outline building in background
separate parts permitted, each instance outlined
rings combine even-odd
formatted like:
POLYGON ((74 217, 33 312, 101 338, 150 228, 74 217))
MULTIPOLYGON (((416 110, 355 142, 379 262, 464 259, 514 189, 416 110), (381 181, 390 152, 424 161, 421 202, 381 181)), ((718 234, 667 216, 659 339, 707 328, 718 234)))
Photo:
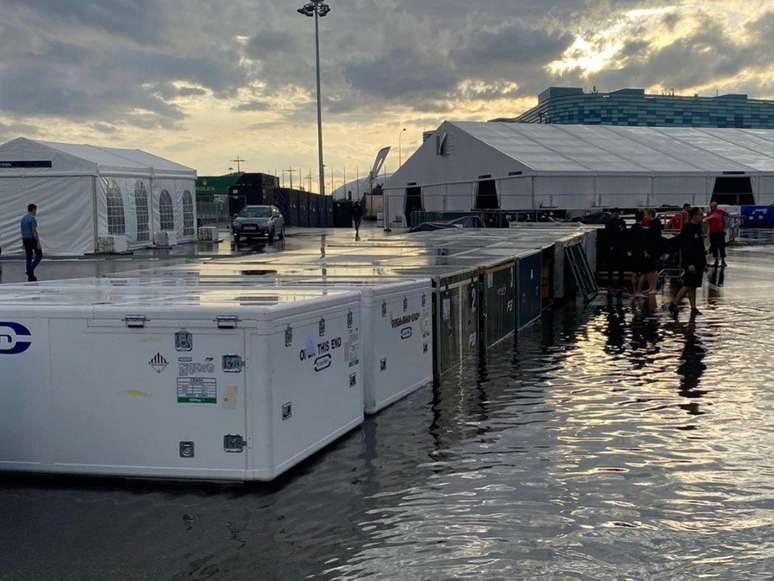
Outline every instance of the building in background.
POLYGON ((711 97, 645 94, 644 89, 623 89, 606 93, 597 92, 585 93, 582 88, 560 87, 550 87, 539 94, 537 106, 512 119, 501 118, 494 121, 507 121, 523 123, 649 126, 715 127, 728 128, 755 128, 774 129, 774 100, 749 99, 746 94, 730 94, 711 97))
POLYGON ((199 224, 204 225, 214 225, 227 223, 229 218, 228 205, 228 196, 230 188, 237 183, 241 174, 234 173, 220 176, 199 176, 196 181, 196 195, 199 224))
POLYGON ((279 177, 261 173, 241 173, 237 175, 237 179, 228 189, 228 201, 229 215, 237 214, 245 205, 260 205, 267 204, 273 194, 280 186, 279 177))

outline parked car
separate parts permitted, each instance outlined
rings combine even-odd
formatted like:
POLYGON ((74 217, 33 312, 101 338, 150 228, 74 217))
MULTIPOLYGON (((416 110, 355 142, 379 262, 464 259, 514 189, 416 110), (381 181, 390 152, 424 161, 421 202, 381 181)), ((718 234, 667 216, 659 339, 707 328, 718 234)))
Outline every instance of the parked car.
POLYGON ((279 209, 274 206, 262 205, 260 206, 245 206, 234 218, 232 222, 232 231, 234 242, 238 244, 240 240, 244 238, 265 237, 272 243, 276 238, 285 239, 284 219, 279 209))

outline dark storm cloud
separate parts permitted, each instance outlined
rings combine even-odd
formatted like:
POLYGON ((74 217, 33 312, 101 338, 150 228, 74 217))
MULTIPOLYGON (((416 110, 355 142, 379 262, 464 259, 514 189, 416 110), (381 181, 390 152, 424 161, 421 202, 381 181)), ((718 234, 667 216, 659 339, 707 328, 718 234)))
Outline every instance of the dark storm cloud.
POLYGON ((470 29, 465 36, 465 42, 450 54, 458 69, 468 76, 490 76, 494 79, 502 79, 505 72, 511 77, 515 76, 525 67, 541 66, 561 56, 574 40, 573 36, 566 32, 550 32, 542 28, 532 28, 517 20, 494 28, 475 31, 470 29))
POLYGON ((274 30, 268 30, 259 33, 252 37, 247 46, 247 55, 259 61, 268 54, 278 52, 282 52, 286 53, 296 48, 296 39, 290 34, 282 31, 274 30))
MULTIPOLYGON (((127 123, 142 127, 173 127, 185 117, 179 99, 213 95, 217 98, 241 97, 233 109, 239 112, 269 111, 269 103, 288 94, 310 96, 308 102, 295 98, 279 111, 291 123, 313 118, 314 64, 312 21, 297 14, 293 3, 264 0, 231 0, 223 4, 204 0, 0 0, 0 116, 40 117, 50 116, 115 125, 127 123)), ((550 75, 545 66, 562 55, 578 32, 600 30, 623 9, 656 4, 642 0, 484 0, 477 3, 460 0, 353 0, 334 4, 333 14, 321 21, 323 96, 327 113, 343 119, 372 117, 395 105, 422 113, 453 113, 454 103, 465 99, 490 100, 534 95, 549 84, 581 82, 581 71, 568 71, 560 78, 550 75)), ((773 57, 774 16, 771 12, 744 29, 754 48, 729 41, 726 32, 710 21, 700 32, 657 49, 633 37, 619 56, 616 69, 599 72, 592 81, 613 86, 644 86, 656 84, 680 87, 734 74, 750 66, 762 66, 773 57)), ((670 14, 664 24, 674 29, 680 19, 670 14)))
POLYGON ((354 89, 386 100, 401 99, 412 99, 450 93, 460 80, 450 63, 439 55, 424 51, 420 46, 410 47, 400 46, 375 56, 353 59, 345 65, 344 71, 345 77, 354 89))
POLYGON ((115 36, 120 36, 144 43, 156 43, 163 38, 166 27, 170 24, 171 16, 163 3, 152 0, 3 0, 0 4, 8 6, 6 12, 36 16, 43 21, 55 23, 60 27, 72 27, 99 30, 115 36))

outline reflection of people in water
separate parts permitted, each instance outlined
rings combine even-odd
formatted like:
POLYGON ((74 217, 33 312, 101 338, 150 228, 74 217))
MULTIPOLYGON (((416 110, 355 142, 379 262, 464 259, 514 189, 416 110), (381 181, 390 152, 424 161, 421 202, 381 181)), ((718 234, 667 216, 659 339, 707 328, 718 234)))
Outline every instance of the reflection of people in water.
MULTIPOLYGON (((707 351, 701 339, 695 332, 695 324, 692 322, 682 327, 685 338, 685 343, 680 358, 677 373, 680 377, 679 393, 683 398, 696 399, 701 398, 707 392, 698 389, 703 374, 707 367, 704 361, 707 351)), ((700 415, 704 413, 700 411, 698 402, 692 402, 679 406, 691 415, 700 415)))
POLYGON ((605 351, 611 355, 619 355, 625 352, 625 313, 623 307, 621 296, 617 295, 615 302, 612 295, 608 295, 607 305, 604 311, 607 323, 606 330, 606 344, 605 351))
POLYGON ((710 284, 721 288, 724 284, 725 274, 725 269, 717 267, 714 267, 711 272, 710 279, 710 284))
POLYGON ((713 305, 717 304, 718 300, 721 296, 723 287, 725 280, 725 275, 726 269, 722 268, 714 267, 710 272, 707 300, 708 304, 713 305))
POLYGON ((659 317, 646 311, 635 311, 631 323, 631 339, 630 343, 631 351, 630 358, 635 369, 641 369, 645 367, 660 350, 659 344, 662 338, 659 326, 659 317))

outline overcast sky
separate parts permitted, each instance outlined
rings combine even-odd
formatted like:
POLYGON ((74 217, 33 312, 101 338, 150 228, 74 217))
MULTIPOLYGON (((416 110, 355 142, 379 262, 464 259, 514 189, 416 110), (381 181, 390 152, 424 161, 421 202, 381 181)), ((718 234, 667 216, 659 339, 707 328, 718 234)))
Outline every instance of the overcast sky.
MULTIPOLYGON (((422 130, 435 128, 443 119, 478 120, 515 115, 535 104, 536 94, 548 85, 595 86, 601 91, 639 86, 654 92, 672 89, 682 94, 748 93, 752 97, 774 99, 774 0, 747 0, 654 2, 627 0, 331 0, 332 13, 321 21, 321 39, 326 162, 340 185, 345 166, 348 178, 365 173, 379 147, 393 145, 387 169, 396 167, 398 136, 402 128, 404 160, 420 143, 422 130)), ((200 175, 225 173, 238 153, 250 172, 293 167, 316 173, 313 21, 296 13, 301 0, 0 0, 0 142, 16 136, 141 148, 196 168, 200 175)))

